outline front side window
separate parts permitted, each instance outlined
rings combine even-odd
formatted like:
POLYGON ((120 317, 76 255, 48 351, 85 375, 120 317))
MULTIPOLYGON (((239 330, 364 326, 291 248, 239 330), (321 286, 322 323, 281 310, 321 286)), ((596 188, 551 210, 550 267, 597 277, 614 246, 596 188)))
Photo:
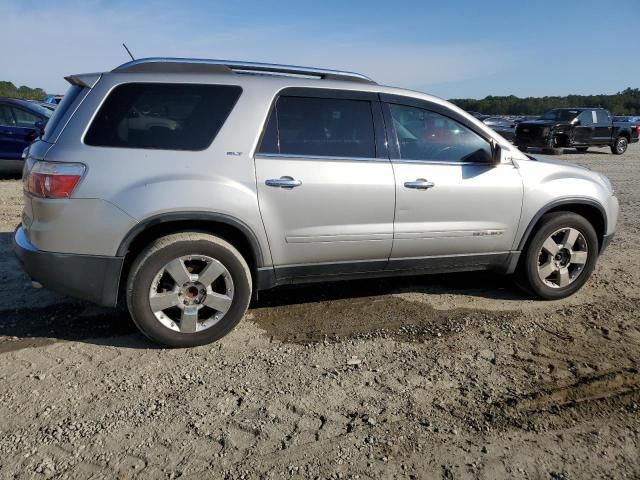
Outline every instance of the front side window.
POLYGON ((151 149, 199 151, 209 147, 230 113, 241 93, 241 88, 237 86, 218 85, 169 84, 153 83, 133 83, 119 86, 114 89, 100 108, 85 137, 85 144, 95 146, 151 149))
POLYGON ((590 110, 586 110, 581 112, 577 118, 582 126, 592 125, 594 122, 593 123, 593 118, 592 111, 590 110))
POLYGON ((267 125, 259 153, 278 153, 291 155, 343 157, 350 158, 376 158, 373 117, 370 102, 358 100, 282 96, 278 100, 267 125))
POLYGON ((19 108, 12 108, 13 112, 16 122, 16 126, 20 127, 29 128, 35 128, 35 124, 40 121, 40 117, 19 108))
POLYGON ((389 106, 394 127, 397 135, 400 159, 432 161, 459 162, 491 162, 492 152, 489 142, 465 126, 454 120, 440 114, 427 110, 410 106, 390 104, 389 106))

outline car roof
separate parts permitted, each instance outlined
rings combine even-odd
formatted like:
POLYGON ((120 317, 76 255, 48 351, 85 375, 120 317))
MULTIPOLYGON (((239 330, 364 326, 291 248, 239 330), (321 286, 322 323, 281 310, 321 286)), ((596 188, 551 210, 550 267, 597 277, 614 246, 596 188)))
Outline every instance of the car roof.
POLYGON ((403 96, 438 104, 444 106, 472 119, 478 126, 490 136, 495 133, 492 129, 460 108, 438 97, 416 91, 381 85, 363 74, 339 70, 311 67, 306 67, 240 61, 201 59, 152 57, 125 63, 108 72, 70 75, 64 78, 71 84, 92 88, 101 78, 114 84, 138 82, 189 83, 211 83, 258 87, 267 94, 274 95, 286 88, 293 87, 349 90, 403 96))

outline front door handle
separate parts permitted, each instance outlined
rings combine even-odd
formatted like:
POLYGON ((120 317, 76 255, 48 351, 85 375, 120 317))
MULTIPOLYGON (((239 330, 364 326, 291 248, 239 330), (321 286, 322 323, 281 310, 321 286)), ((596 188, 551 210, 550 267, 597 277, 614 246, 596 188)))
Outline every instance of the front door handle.
POLYGON ((420 178, 415 181, 411 181, 407 182, 404 183, 404 187, 407 188, 425 190, 431 188, 435 186, 435 183, 432 182, 422 178, 420 178))
POLYGON ((298 186, 303 185, 301 181, 289 176, 284 176, 278 179, 268 179, 264 182, 267 186, 291 189, 298 186))

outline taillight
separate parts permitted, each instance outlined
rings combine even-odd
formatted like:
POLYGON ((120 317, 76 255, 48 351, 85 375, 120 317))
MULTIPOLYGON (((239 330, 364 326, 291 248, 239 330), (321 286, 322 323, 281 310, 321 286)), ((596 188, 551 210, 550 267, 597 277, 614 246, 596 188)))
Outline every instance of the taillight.
POLYGON ((25 190, 35 196, 42 198, 69 198, 77 184, 81 178, 85 170, 85 166, 78 163, 65 163, 55 162, 37 161, 32 164, 25 165, 25 170, 23 176, 23 184, 25 190))

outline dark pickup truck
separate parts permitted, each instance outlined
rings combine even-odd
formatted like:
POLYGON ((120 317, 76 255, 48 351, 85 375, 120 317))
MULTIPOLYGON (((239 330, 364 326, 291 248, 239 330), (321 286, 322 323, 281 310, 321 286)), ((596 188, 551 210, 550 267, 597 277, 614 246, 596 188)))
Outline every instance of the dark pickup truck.
POLYGON ((561 108, 548 111, 538 119, 519 123, 516 128, 514 144, 522 151, 526 151, 528 147, 538 147, 549 153, 562 153, 562 148, 574 148, 583 153, 591 146, 609 146, 613 154, 621 155, 625 152, 629 143, 638 142, 640 127, 633 125, 628 122, 613 122, 609 111, 599 108, 561 108))

